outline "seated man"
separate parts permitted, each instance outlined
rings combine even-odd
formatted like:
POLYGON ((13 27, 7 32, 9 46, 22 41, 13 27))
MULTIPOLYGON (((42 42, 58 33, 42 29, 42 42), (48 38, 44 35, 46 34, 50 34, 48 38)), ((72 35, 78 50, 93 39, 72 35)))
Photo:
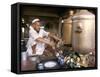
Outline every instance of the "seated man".
MULTIPOLYGON (((57 37, 53 35, 49 32, 47 32, 44 30, 39 27, 41 27, 40 20, 39 19, 35 19, 32 21, 32 25, 30 26, 29 35, 29 39, 26 46, 27 48, 27 52, 29 56, 36 55, 42 55, 45 49, 45 45, 47 45, 51 47, 52 48, 56 47, 55 46, 54 43, 51 42, 44 39, 46 38, 43 37, 48 37, 48 36, 53 38, 54 39, 58 41, 60 41, 62 40, 57 37)), ((54 53, 55 53, 55 52, 54 51, 54 53)))

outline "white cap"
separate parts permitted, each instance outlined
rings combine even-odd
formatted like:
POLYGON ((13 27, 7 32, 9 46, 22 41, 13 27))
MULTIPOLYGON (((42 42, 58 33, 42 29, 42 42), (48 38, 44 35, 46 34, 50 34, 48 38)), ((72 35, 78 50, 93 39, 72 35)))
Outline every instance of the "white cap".
POLYGON ((41 20, 37 18, 33 20, 32 23, 32 24, 41 20))

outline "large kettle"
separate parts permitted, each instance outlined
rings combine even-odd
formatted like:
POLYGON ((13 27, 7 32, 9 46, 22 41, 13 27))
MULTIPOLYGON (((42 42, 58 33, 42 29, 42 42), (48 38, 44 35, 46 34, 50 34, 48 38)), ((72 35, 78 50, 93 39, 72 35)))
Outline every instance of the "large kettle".
POLYGON ((72 25, 73 23, 72 28, 72 47, 74 51, 77 51, 83 53, 87 53, 92 51, 95 50, 95 15, 90 12, 87 10, 77 10, 79 11, 75 14, 74 15, 72 18, 72 25))

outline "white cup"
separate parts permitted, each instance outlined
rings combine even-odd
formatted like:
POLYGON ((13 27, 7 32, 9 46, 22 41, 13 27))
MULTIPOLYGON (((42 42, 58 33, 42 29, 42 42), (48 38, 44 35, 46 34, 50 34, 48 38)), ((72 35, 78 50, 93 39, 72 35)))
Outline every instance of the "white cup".
POLYGON ((27 53, 26 52, 22 52, 21 59, 22 57, 22 61, 26 61, 27 59, 27 53))

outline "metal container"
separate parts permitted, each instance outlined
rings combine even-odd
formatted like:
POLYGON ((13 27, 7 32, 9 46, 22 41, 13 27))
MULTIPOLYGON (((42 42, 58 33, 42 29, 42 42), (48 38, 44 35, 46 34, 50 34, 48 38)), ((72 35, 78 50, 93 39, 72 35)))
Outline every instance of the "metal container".
POLYGON ((58 55, 58 62, 60 65, 64 65, 64 56, 60 55, 59 57, 58 55))
POLYGON ((37 68, 39 69, 37 70, 44 70, 44 66, 43 63, 39 63, 37 68))
POLYGON ((63 26, 63 31, 62 29, 63 33, 63 38, 65 42, 65 44, 71 44, 71 40, 72 32, 72 17, 74 12, 72 10, 70 11, 69 12, 69 17, 66 19, 64 19, 63 26))
POLYGON ((73 22, 72 31, 72 46, 73 50, 78 51, 82 53, 86 53, 90 52, 90 51, 95 49, 95 15, 90 12, 87 10, 81 10, 77 12, 72 18, 72 24, 73 22))

